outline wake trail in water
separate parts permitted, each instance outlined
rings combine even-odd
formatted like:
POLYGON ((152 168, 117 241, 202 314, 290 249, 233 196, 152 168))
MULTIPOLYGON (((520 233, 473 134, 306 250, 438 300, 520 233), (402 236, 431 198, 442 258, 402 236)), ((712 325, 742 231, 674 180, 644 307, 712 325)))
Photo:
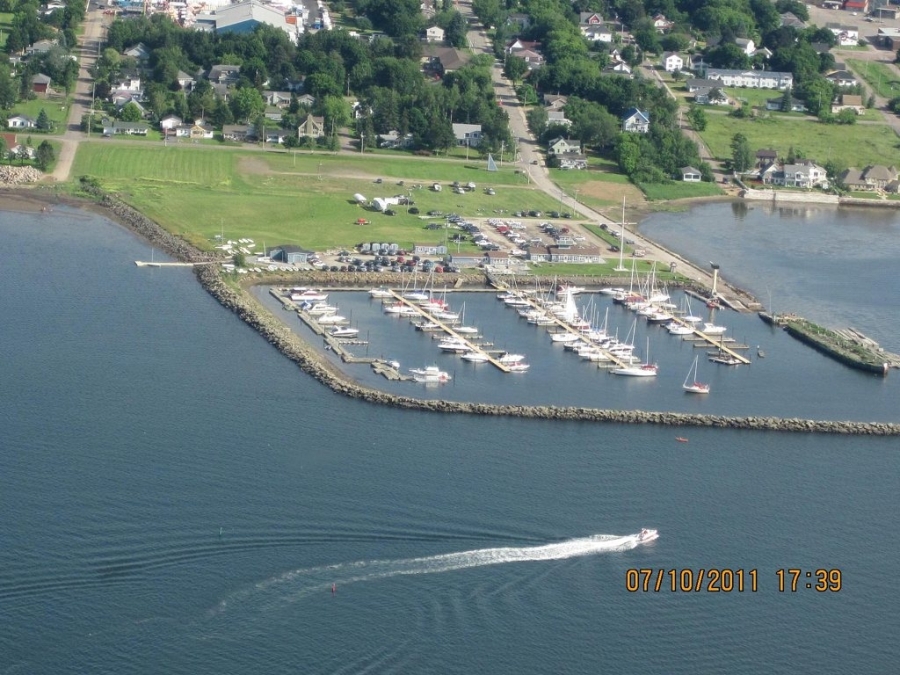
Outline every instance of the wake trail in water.
POLYGON ((361 561, 291 571, 259 583, 222 601, 213 612, 217 614, 226 611, 228 605, 259 593, 266 593, 277 588, 287 587, 288 595, 280 600, 294 601, 313 592, 331 588, 334 583, 339 590, 342 585, 385 579, 398 576, 442 573, 470 568, 511 563, 559 560, 629 550, 639 545, 639 535, 608 535, 598 534, 539 546, 490 548, 407 559, 361 561))

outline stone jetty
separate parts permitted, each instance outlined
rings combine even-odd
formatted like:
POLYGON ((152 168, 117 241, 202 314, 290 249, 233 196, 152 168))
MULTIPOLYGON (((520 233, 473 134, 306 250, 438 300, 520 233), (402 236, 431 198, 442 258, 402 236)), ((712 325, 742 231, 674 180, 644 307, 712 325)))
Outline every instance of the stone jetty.
MULTIPOLYGON (((208 265, 193 268, 198 281, 223 307, 234 313, 302 370, 337 393, 370 403, 402 409, 432 412, 601 423, 662 425, 682 428, 687 427, 878 436, 900 436, 900 424, 875 422, 823 421, 794 418, 725 416, 663 412, 607 410, 580 407, 503 405, 419 399, 367 388, 353 382, 247 292, 235 284, 227 282, 218 266, 208 265)), ((170 254, 186 262, 204 262, 213 258, 162 229, 154 222, 111 196, 100 195, 102 205, 109 209, 116 219, 170 254)))

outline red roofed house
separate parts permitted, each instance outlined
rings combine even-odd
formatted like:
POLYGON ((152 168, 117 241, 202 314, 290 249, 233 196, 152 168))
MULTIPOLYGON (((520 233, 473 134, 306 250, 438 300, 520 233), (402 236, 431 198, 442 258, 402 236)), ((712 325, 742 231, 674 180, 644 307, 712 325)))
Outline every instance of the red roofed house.
POLYGON ((868 13, 869 9, 869 0, 845 0, 843 7, 844 11, 854 11, 864 13, 868 13))

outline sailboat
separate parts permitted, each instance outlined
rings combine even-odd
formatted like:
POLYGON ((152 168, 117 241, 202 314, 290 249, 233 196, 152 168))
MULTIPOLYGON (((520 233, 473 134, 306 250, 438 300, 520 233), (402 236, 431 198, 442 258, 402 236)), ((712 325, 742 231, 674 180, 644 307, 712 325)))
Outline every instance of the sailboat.
POLYGON ((653 377, 657 375, 658 371, 658 365, 649 362, 649 337, 647 337, 647 345, 646 360, 643 364, 630 365, 613 369, 611 372, 616 375, 636 377, 653 377))
POLYGON ((688 393, 703 394, 709 393, 711 385, 702 383, 697 380, 698 358, 696 355, 692 366, 687 374, 683 384, 683 390, 688 393))
POLYGON ((465 318, 465 303, 463 303, 459 318, 461 325, 454 326, 454 331, 459 334, 468 335, 478 335, 479 329, 474 326, 468 326, 464 324, 465 318))

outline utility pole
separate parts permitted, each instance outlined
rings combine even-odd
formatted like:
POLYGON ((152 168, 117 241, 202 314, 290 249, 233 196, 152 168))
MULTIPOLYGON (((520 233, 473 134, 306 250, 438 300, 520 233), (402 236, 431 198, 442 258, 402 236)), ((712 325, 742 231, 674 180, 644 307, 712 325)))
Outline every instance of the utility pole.
POLYGON ((360 153, 363 154, 364 150, 364 143, 365 135, 364 133, 360 133, 360 153))
POLYGON ((502 141, 501 143, 500 164, 501 168, 503 164, 503 155, 505 147, 505 142, 502 141))

